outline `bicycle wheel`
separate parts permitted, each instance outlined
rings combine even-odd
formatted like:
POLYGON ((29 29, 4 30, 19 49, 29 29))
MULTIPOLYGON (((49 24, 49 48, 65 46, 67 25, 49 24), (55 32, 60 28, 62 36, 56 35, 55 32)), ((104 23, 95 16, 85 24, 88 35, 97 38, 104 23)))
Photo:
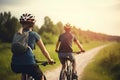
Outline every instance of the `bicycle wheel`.
POLYGON ((45 76, 46 75, 43 75, 44 79, 45 80, 47 80, 45 76))
POLYGON ((67 76, 66 71, 61 71, 60 75, 59 80, 67 80, 67 76))
POLYGON ((66 74, 67 74, 67 80, 72 80, 72 67, 70 66, 68 66, 66 74))

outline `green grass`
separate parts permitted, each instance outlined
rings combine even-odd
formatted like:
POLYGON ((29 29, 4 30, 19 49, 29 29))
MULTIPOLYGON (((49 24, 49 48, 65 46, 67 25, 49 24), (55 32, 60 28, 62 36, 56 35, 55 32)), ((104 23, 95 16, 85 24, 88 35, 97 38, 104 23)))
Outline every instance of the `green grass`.
POLYGON ((0 48, 0 80, 17 80, 15 79, 20 78, 20 76, 15 74, 15 73, 12 72, 10 66, 11 58, 11 54, 12 54, 10 50, 10 44, 8 43, 1 43, 0 48))
MULTIPOLYGON (((16 74, 12 72, 10 66, 11 58, 12 54, 10 48, 10 43, 0 43, 0 80, 20 80, 20 74, 16 74)), ((54 65, 49 65, 45 67, 41 66, 40 66, 42 70, 42 71, 46 72, 45 71, 53 69, 59 66, 60 64, 57 53, 53 50, 55 50, 55 44, 50 44, 52 45, 46 45, 46 47, 51 56, 56 62, 56 64, 54 65)), ((88 44, 83 44, 83 48, 84 46, 86 50, 91 49, 95 47, 106 43, 102 42, 99 42, 93 41, 95 42, 86 43, 88 44)), ((41 52, 41 51, 38 47, 37 45, 36 48, 34 51, 35 55, 38 60, 46 60, 46 59, 41 52)), ((73 45, 75 51, 80 50, 76 47, 78 46, 73 45)))
MULTIPOLYGON (((57 65, 58 67, 60 63, 59 62, 58 56, 56 52, 55 51, 55 45, 54 45, 50 44, 52 45, 47 45, 45 46, 48 51, 49 52, 52 59, 55 59, 53 60, 57 63, 53 65, 48 65, 44 67, 45 66, 40 65, 40 66, 42 70, 42 71, 46 72, 44 71, 51 70, 53 67, 53 69, 57 67, 57 65)), ((34 51, 34 55, 35 55, 37 60, 43 60, 43 61, 47 60, 44 56, 41 51, 38 47, 37 45, 36 48, 34 51)))
POLYGON ((119 80, 120 78, 120 59, 119 61, 120 57, 120 53, 119 55, 120 51, 120 43, 116 43, 112 44, 113 45, 107 47, 103 49, 94 57, 92 62, 86 66, 86 67, 82 75, 82 79, 80 80, 119 80))

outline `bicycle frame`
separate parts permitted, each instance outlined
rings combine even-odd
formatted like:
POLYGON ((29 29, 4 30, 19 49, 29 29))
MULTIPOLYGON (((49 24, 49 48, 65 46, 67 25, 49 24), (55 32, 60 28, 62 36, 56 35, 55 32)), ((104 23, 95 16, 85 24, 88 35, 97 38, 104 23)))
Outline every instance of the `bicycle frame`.
POLYGON ((66 65, 65 69, 61 71, 60 78, 60 80, 72 80, 72 62, 68 59, 70 58, 66 58, 65 65, 66 65))
MULTIPOLYGON (((66 58, 65 59, 65 64, 66 66, 64 70, 61 70, 61 71, 60 75, 59 80, 72 80, 73 76, 72 75, 73 71, 72 73, 73 69, 72 63, 69 58, 70 57, 66 58)), ((80 51, 78 52, 73 52, 71 53, 79 54, 82 52, 80 51)), ((59 54, 59 51, 55 51, 58 52, 59 54)), ((78 80, 77 78, 76 80, 78 80)))
POLYGON ((72 80, 72 70, 73 66, 72 68, 72 62, 69 60, 67 60, 66 63, 67 75, 66 73, 67 77, 67 80, 72 80))

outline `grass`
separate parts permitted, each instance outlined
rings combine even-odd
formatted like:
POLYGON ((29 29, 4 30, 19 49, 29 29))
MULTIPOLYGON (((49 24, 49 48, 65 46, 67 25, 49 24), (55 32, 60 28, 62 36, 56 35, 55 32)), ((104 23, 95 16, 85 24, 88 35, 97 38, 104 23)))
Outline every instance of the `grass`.
POLYGON ((8 43, 2 43, 0 46, 0 80, 17 80, 15 79, 20 78, 19 74, 17 75, 11 71, 10 64, 11 60, 11 56, 12 54, 10 50, 10 44, 8 43))
MULTIPOLYGON (((10 43, 0 43, 0 80, 20 80, 20 74, 16 74, 12 72, 10 66, 11 58, 12 54, 10 50, 10 43)), ((51 56, 56 62, 56 64, 54 65, 49 65, 45 67, 41 66, 40 66, 42 70, 42 71, 46 72, 45 71, 53 69, 59 66, 60 64, 57 54, 54 50, 55 48, 55 44, 50 44, 52 45, 46 45, 46 47, 51 56)), ((83 44, 83 46, 84 46, 86 50, 91 49, 95 47, 106 43, 104 42, 99 42, 93 41, 95 42, 86 43, 88 44, 83 44)), ((34 51, 35 55, 38 60, 46 60, 46 59, 41 52, 41 51, 38 47, 37 45, 36 48, 34 51)), ((77 46, 73 45, 74 50, 77 51, 78 50, 77 46)))
POLYGON ((80 80, 119 80, 120 78, 120 59, 119 61, 120 57, 120 53, 119 55, 120 51, 120 43, 116 43, 112 44, 112 45, 105 48, 100 51, 95 57, 91 63, 87 65, 82 75, 82 79, 80 80))
MULTIPOLYGON (((44 67, 45 66, 40 65, 41 68, 44 73, 46 70, 51 70, 51 68, 55 68, 58 67, 59 63, 60 65, 57 54, 54 49, 55 49, 55 46, 53 45, 47 45, 45 46, 48 51, 50 54, 51 58, 55 59, 53 60, 56 61, 56 64, 52 65, 48 65, 44 67)), ((43 61, 47 60, 44 56, 41 51, 38 47, 37 45, 36 48, 34 51, 34 55, 35 55, 37 60, 43 60, 43 61)))

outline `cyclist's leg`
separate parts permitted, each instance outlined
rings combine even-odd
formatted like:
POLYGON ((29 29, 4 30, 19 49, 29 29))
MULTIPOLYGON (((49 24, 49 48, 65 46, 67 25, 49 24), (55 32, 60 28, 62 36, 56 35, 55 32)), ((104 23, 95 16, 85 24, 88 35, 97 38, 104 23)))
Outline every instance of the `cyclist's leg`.
POLYGON ((58 56, 60 61, 62 65, 62 69, 60 70, 64 70, 66 66, 65 63, 65 55, 64 54, 66 53, 59 53, 58 56))
POLYGON ((63 58, 59 58, 62 65, 61 72, 60 73, 64 72, 65 68, 66 68, 65 59, 63 58))
POLYGON ((36 65, 34 65, 30 67, 31 71, 29 71, 30 75, 36 80, 44 80, 44 76, 41 70, 38 65, 34 64, 36 65))
POLYGON ((59 80, 63 80, 61 79, 63 78, 66 66, 65 62, 65 58, 62 56, 60 56, 64 53, 59 53, 59 55, 58 56, 60 61, 62 65, 62 68, 61 68, 59 80))
POLYGON ((72 72, 75 73, 76 73, 77 69, 76 71, 76 61, 74 60, 72 60, 72 64, 73 68, 72 72))

